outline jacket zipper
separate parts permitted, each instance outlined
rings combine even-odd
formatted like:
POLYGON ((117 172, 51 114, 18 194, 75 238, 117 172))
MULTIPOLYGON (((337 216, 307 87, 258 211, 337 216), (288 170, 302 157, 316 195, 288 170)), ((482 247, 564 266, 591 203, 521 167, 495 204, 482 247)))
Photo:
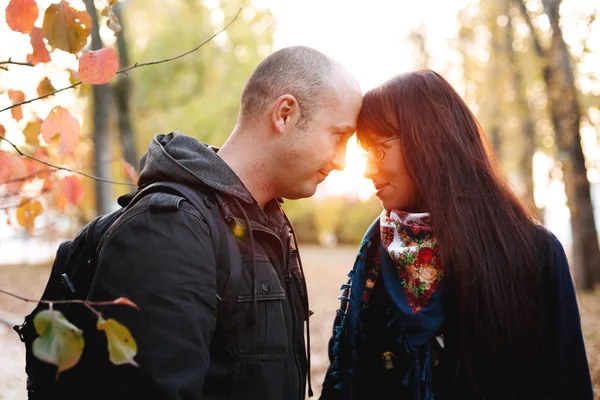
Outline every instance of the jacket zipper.
MULTIPOLYGON (((290 260, 292 258, 287 255, 291 254, 290 232, 287 239, 287 253, 285 250, 286 248, 279 237, 272 232, 266 229, 258 227, 250 227, 253 231, 257 231, 265 233, 276 238, 281 245, 283 252, 283 259, 282 261, 280 252, 275 252, 275 254, 277 261, 281 267, 285 283, 285 287, 287 298, 290 299, 290 307, 292 322, 292 348, 291 348, 297 373, 296 380, 296 393, 298 393, 298 399, 302 400, 300 393, 300 382, 302 381, 301 370, 295 347, 296 335, 296 327, 297 323, 296 318, 296 313, 293 305, 291 301, 291 273, 290 260)), ((298 287, 301 296, 302 291, 298 287)))
MULTIPOLYGON (((300 388, 300 384, 302 380, 300 364, 298 359, 297 354, 295 347, 296 341, 296 327, 297 323, 296 318, 296 310, 294 309, 294 305, 290 302, 290 307, 292 311, 292 348, 294 360, 296 366, 297 376, 297 388, 296 386, 297 394, 301 392, 300 388)), ((285 277, 286 283, 286 287, 291 299, 291 291, 292 293, 291 284, 292 275, 291 268, 291 257, 292 253, 291 242, 291 232, 288 235, 286 246, 287 244, 287 258, 285 264, 285 268, 286 273, 285 277)), ((297 288, 301 298, 302 298, 302 291, 298 288, 297 288)), ((301 400, 301 397, 298 398, 301 400)))

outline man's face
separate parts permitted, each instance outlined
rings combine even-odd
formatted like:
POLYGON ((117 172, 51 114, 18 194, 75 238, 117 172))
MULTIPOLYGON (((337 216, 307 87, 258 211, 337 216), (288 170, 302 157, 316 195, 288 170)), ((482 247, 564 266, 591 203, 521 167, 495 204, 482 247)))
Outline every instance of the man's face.
POLYGON ((282 197, 293 199, 311 197, 315 192, 318 184, 322 182, 333 169, 342 170, 344 166, 347 141, 356 129, 357 118, 362 102, 362 92, 351 76, 340 74, 333 77, 331 82, 332 90, 328 91, 322 100, 322 104, 302 128, 295 127, 293 132, 287 137, 290 141, 287 159, 283 161, 284 166, 281 172, 281 187, 282 197))

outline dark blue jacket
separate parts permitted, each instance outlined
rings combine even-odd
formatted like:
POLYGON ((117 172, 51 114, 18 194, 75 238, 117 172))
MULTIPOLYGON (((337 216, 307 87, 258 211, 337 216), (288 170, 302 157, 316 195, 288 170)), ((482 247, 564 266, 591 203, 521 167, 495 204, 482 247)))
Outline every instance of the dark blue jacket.
MULTIPOLYGON (((342 285, 341 306, 336 315, 329 347, 330 366, 326 374, 320 399, 325 400, 353 399, 357 400, 377 398, 387 393, 394 393, 396 398, 413 399, 412 389, 402 384, 405 370, 409 367, 401 360, 394 360, 399 367, 386 372, 382 367, 381 350, 392 347, 395 334, 387 329, 385 307, 391 303, 380 279, 376 286, 372 297, 379 307, 370 306, 369 313, 361 317, 369 321, 358 319, 358 310, 366 279, 366 260, 373 255, 371 250, 379 244, 379 225, 376 221, 365 235, 347 284, 342 285)), ((590 375, 581 328, 579 310, 566 256, 563 248, 557 237, 542 228, 543 235, 549 235, 551 251, 543 262, 545 307, 549 310, 548 315, 552 315, 545 330, 548 336, 539 340, 546 343, 541 354, 535 380, 541 382, 536 390, 539 399, 565 399, 592 400, 593 396, 590 375)), ((432 375, 436 399, 447 398, 446 388, 435 384, 446 378, 434 366, 432 375)), ((472 398, 465 394, 462 398, 472 398)))

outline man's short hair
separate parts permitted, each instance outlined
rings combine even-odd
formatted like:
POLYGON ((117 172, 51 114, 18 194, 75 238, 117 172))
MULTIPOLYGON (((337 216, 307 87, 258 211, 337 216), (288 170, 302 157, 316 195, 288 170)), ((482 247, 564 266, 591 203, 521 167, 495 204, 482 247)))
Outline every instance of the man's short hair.
POLYGON ((302 46, 293 46, 276 51, 261 62, 251 75, 242 93, 240 114, 242 121, 253 121, 263 112, 265 107, 280 96, 286 94, 294 95, 299 104, 301 115, 298 125, 301 129, 308 123, 316 110, 321 106, 322 98, 325 93, 333 66, 333 60, 315 49, 302 46))

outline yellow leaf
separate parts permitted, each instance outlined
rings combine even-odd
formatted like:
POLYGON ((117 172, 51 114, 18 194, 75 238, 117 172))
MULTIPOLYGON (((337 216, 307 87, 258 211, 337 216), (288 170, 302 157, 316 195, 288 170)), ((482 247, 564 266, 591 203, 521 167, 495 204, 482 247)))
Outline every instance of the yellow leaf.
POLYGON ((57 375, 66 370, 76 365, 81 357, 84 346, 84 338, 81 330, 66 319, 66 317, 59 311, 49 309, 42 311, 35 316, 34 321, 35 330, 40 336, 33 341, 32 348, 33 353, 38 359, 57 366, 57 375))
POLYGON ((103 10, 103 12, 106 12, 107 20, 107 27, 113 31, 115 35, 119 34, 121 32, 122 28, 119 19, 109 7, 108 7, 103 10))
POLYGON ((63 212, 65 211, 69 203, 69 202, 65 195, 61 194, 59 194, 57 199, 56 202, 57 207, 63 212))
POLYGON ((38 146, 39 142, 38 141, 38 137, 40 133, 41 123, 42 125, 42 120, 38 118, 38 119, 29 122, 24 129, 23 133, 26 139, 26 143, 30 144, 34 146, 38 146))
POLYGON ((83 10, 77 10, 71 7, 67 1, 63 0, 59 3, 50 5, 45 12, 42 30, 44 36, 48 41, 49 45, 67 52, 75 54, 82 50, 86 43, 92 24, 91 18, 87 12, 83 10))
POLYGON ((27 231, 32 232, 34 227, 35 219, 40 215, 43 210, 43 208, 40 202, 36 200, 23 202, 17 209, 16 216, 19 224, 27 229, 27 231))
POLYGON ((45 77, 40 83, 37 88, 37 92, 38 96, 42 96, 53 92, 56 90, 54 86, 52 84, 48 77, 45 77))
POLYGON ((103 318, 99 318, 97 324, 97 329, 101 331, 105 331, 108 343, 109 357, 111 362, 116 365, 129 364, 136 366, 138 365, 133 358, 137 353, 137 345, 128 328, 113 319, 104 320, 103 318))

